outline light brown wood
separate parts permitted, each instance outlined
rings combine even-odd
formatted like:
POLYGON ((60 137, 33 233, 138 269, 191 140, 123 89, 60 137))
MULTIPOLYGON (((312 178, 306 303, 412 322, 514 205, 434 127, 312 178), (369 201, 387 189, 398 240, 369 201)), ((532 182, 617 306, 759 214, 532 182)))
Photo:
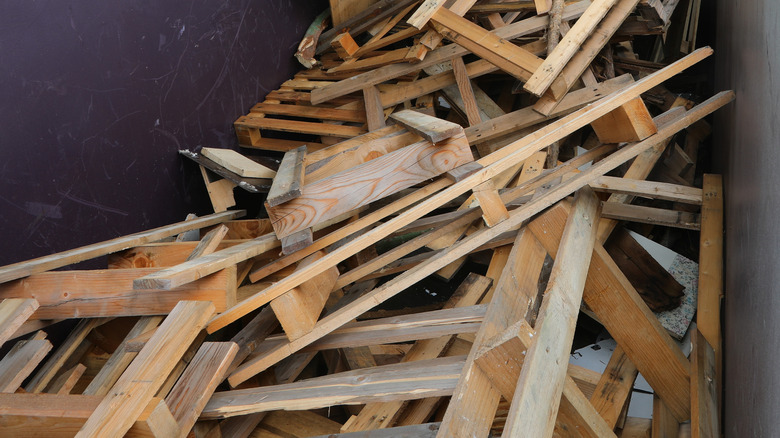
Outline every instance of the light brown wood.
MULTIPOLYGON (((533 76, 526 79, 525 90, 540 97, 551 86, 566 65, 572 58, 617 0, 594 0, 594 1, 561 40, 555 48, 539 66, 533 70, 533 76)), ((560 96, 566 93, 567 88, 560 96)))
POLYGON ((304 162, 307 152, 306 146, 302 146, 293 150, 286 152, 281 161, 280 166, 267 197, 266 201, 268 205, 275 206, 295 198, 301 194, 301 188, 304 184, 304 162))
POLYGON ((350 211, 448 171, 473 160, 465 135, 450 138, 435 145, 427 141, 421 141, 367 162, 348 170, 303 187, 301 196, 282 205, 267 210, 277 235, 283 237, 336 216, 350 211))
POLYGON ((163 383, 167 376, 214 312, 214 305, 208 302, 190 301, 181 301, 163 322, 158 330, 122 375, 110 392, 99 404, 76 436, 80 437, 95 436, 121 436, 129 429, 142 412, 144 407, 163 383))
MULTIPOLYGON (((310 332, 317 322, 334 285, 340 273, 335 266, 315 276, 283 295, 271 301, 270 305, 283 328, 288 339, 292 341, 310 332)), ((326 254, 322 250, 304 259, 299 265, 299 270, 320 259, 326 254)))
POLYGON ((483 213, 483 218, 487 227, 492 227, 509 217, 509 213, 503 203, 495 186, 491 179, 472 189, 475 196, 483 213))
POLYGON ((57 268, 132 247, 179 234, 186 231, 212 225, 245 215, 244 209, 209 215, 203 217, 117 238, 110 240, 18 263, 0 267, 0 283, 6 282, 33 274, 57 268))
POLYGON ((355 53, 360 48, 348 32, 343 32, 330 41, 331 46, 335 51, 338 56, 342 59, 347 60, 351 59, 355 53))
POLYGON ((697 326, 700 332, 719 356, 721 349, 720 305, 723 294, 723 188, 721 175, 705 174, 703 178, 703 200, 701 216, 701 226, 698 295, 697 316, 697 326))
POLYGON ((186 261, 194 259, 202 255, 214 252, 228 232, 228 227, 221 225, 216 228, 208 232, 201 240, 185 260, 186 261))
POLYGON ((450 138, 456 136, 463 134, 463 129, 460 125, 415 111, 411 110, 404 110, 392 114, 391 116, 395 121, 409 130, 416 133, 433 144, 437 144, 450 138))
POLYGON ((677 211, 636 205, 613 203, 604 203, 603 216, 606 218, 665 226, 687 229, 698 230, 700 227, 700 219, 698 214, 682 211, 677 211))
POLYGON ((381 129, 386 126, 384 113, 379 92, 376 86, 369 85, 363 88, 363 96, 368 130, 373 131, 381 129))
POLYGON ((24 381, 36 368, 52 348, 51 342, 45 339, 27 340, 18 341, 10 351, 0 361, 0 393, 13 393, 21 386, 24 381))
POLYGON ((237 344, 230 342, 207 342, 202 344, 198 351, 176 384, 165 398, 165 402, 178 425, 180 432, 178 436, 182 438, 186 436, 192 428, 213 392, 222 380, 238 349, 237 344))
POLYGON ((592 122, 591 126, 594 130, 602 143, 616 143, 638 141, 642 140, 655 133, 657 129, 650 114, 641 98, 637 97, 606 115, 592 122))
POLYGON ((465 65, 462 57, 456 57, 451 60, 452 64, 452 70, 463 104, 469 125, 472 126, 481 123, 482 119, 479 112, 479 107, 476 100, 471 82, 465 65))
POLYGON ((602 375, 594 392, 590 399, 592 405, 610 428, 614 428, 618 423, 623 410, 632 393, 634 382, 638 374, 637 369, 625 354, 622 348, 618 345, 611 356, 606 368, 602 375))
POLYGON ((680 430, 680 425, 663 402, 657 395, 653 395, 652 429, 651 427, 652 438, 678 438, 680 430))
POLYGON ((709 344, 704 336, 696 329, 692 336, 693 348, 691 355, 691 393, 692 397, 691 428, 693 438, 720 437, 720 418, 718 404, 718 390, 716 374, 716 355, 714 350, 709 344))
MULTIPOLYGON (((565 117, 541 130, 480 160, 482 164, 492 165, 433 196, 357 239, 333 251, 318 264, 311 265, 307 271, 287 277, 274 286, 224 313, 209 324, 209 331, 214 331, 299 284, 308 276, 317 274, 327 268, 329 263, 336 263, 428 213, 433 208, 446 202, 522 161, 535 152, 579 128, 650 88, 678 70, 709 54, 709 50, 695 52, 682 60, 604 99, 598 103, 565 117)), ((545 208, 588 182, 587 178, 595 178, 656 144, 691 123, 730 101, 734 93, 725 92, 712 98, 676 121, 666 124, 659 133, 633 147, 624 148, 610 164, 603 164, 579 175, 527 206, 516 211, 510 218, 492 229, 490 234, 474 235, 448 250, 457 258, 468 253, 472 247, 477 247, 492 238, 492 233, 499 234, 545 208)), ((386 292, 389 286, 394 286, 389 295, 396 293, 395 288, 403 284, 399 280, 416 282, 415 276, 435 265, 436 270, 448 264, 446 260, 433 260, 422 264, 383 287, 382 292, 386 292)), ((282 353, 269 351, 269 361, 282 353)), ((426 194, 433 187, 438 187, 435 183, 423 189, 426 194)), ((438 188, 449 184, 445 179, 438 188)), ((349 322, 350 318, 340 323, 349 322)))
POLYGON ((39 306, 38 300, 32 298, 4 298, 0 304, 0 345, 4 344, 7 340, 11 338, 14 334, 34 312, 39 306))
POLYGON ((231 149, 213 148, 204 147, 200 150, 201 155, 211 160, 230 171, 242 177, 251 178, 273 178, 276 174, 276 172, 258 163, 231 149))
POLYGON ((212 301, 221 312, 235 304, 236 270, 235 266, 230 266, 222 271, 185 285, 168 290, 155 289, 143 290, 133 290, 133 281, 143 276, 161 272, 158 268, 94 270, 88 271, 58 271, 35 274, 27 278, 0 285, 0 297, 19 297, 24 298, 35 297, 42 304, 31 317, 35 319, 56 319, 63 318, 156 315, 169 313, 180 300, 193 299, 212 301))
POLYGON ((588 269, 595 242, 600 203, 591 188, 583 188, 577 192, 573 207, 565 225, 535 328, 536 334, 525 358, 502 436, 508 437, 517 436, 521 433, 541 437, 551 437, 566 377, 567 366, 588 269))
POLYGON ((86 366, 80 363, 68 370, 62 373, 57 379, 53 381, 47 389, 47 393, 68 394, 73 390, 73 388, 86 370, 86 366))
POLYGON ((690 204, 701 204, 702 200, 702 189, 680 185, 626 178, 604 176, 599 178, 590 184, 593 189, 597 191, 658 199, 690 204))

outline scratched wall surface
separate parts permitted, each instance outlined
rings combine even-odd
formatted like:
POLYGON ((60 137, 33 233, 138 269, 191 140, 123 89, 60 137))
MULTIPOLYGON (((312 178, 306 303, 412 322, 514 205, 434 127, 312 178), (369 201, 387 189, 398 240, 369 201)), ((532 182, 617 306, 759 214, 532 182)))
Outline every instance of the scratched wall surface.
POLYGON ((713 132, 720 152, 717 156, 725 187, 726 267, 724 341, 725 374, 724 395, 725 413, 724 432, 726 437, 776 437, 780 435, 780 329, 780 233, 778 229, 778 213, 780 209, 780 173, 778 169, 778 149, 780 145, 780 13, 780 3, 776 0, 752 0, 740 1, 718 0, 717 82, 720 89, 731 88, 737 93, 735 102, 717 113, 713 132))
POLYGON ((232 122, 298 69, 292 55, 311 20, 327 6, 327 1, 284 0, 168 1, 133 0, 118 2, 91 0, 56 1, 44 0, 25 2, 0 2, 0 250, 0 265, 23 260, 182 220, 188 212, 207 213, 211 210, 197 168, 179 157, 176 150, 206 146, 235 147, 232 122))

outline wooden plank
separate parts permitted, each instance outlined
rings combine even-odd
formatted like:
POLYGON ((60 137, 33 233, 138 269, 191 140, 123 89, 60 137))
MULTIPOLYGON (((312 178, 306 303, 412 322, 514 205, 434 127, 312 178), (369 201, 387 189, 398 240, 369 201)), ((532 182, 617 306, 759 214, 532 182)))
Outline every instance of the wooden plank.
POLYGON ((664 200, 689 204, 699 205, 702 203, 703 193, 702 189, 680 185, 635 179, 604 176, 597 179, 589 185, 595 190, 599 191, 664 200))
MULTIPOLYGON (((429 52, 422 62, 413 65, 401 64, 390 65, 383 67, 345 79, 325 87, 312 90, 311 97, 311 103, 316 105, 353 92, 358 91, 369 85, 377 85, 387 81, 430 66, 435 65, 453 58, 467 54, 468 50, 455 44, 451 44, 429 52)), ((497 37, 509 40, 541 30, 546 29, 548 21, 546 17, 536 17, 508 25, 493 32, 497 37)), ((563 19, 570 20, 578 17, 584 12, 589 2, 582 1, 565 9, 563 19)))
POLYGON ((127 348, 128 343, 135 338, 156 328, 163 319, 163 316, 151 316, 147 317, 141 317, 130 330, 121 343, 83 392, 86 395, 93 395, 102 396, 106 395, 111 388, 134 358, 137 356, 137 352, 132 351, 127 348))
POLYGON ((290 120, 254 117, 251 115, 239 117, 233 125, 243 128, 251 128, 276 131, 331 136, 346 138, 350 138, 366 133, 362 128, 353 126, 290 120))
POLYGON ((603 208, 603 215, 605 218, 628 221, 695 230, 700 229, 700 219, 698 214, 688 212, 626 204, 611 203, 606 202, 603 208))
POLYGON ((330 41, 331 46, 339 57, 342 59, 347 60, 351 59, 355 53, 359 48, 358 44, 354 40, 348 32, 343 32, 330 41))
POLYGON ((5 266, 0 268, 0 283, 6 282, 33 274, 46 271, 125 249, 176 235, 183 232, 212 225, 243 216, 245 213, 244 209, 214 214, 138 233, 128 235, 114 239, 34 259, 5 266))
POLYGON ((373 131, 381 129, 385 127, 385 117, 380 98, 379 91, 376 86, 370 85, 363 88, 363 97, 368 130, 373 131))
POLYGON ((178 425, 180 432, 178 436, 183 438, 189 433, 216 387, 221 382, 228 367, 232 362, 238 350, 237 344, 230 342, 207 342, 202 344, 198 351, 176 384, 164 399, 178 425))
POLYGON ((187 257, 184 261, 189 261, 202 255, 214 252, 228 232, 228 227, 221 225, 206 234, 187 257))
POLYGON ((452 357, 390 365, 339 373, 294 383, 265 387, 218 392, 213 395, 201 415, 202 419, 215 419, 281 409, 290 410, 306 410, 343 404, 362 404, 370 402, 414 399, 451 394, 463 366, 463 356, 452 357))
POLYGON ((701 215, 701 226, 699 272, 697 315, 697 328, 720 357, 721 348, 720 305, 723 293, 723 192, 722 176, 713 174, 705 174, 703 178, 703 201, 701 215))
POLYGON ((503 436, 516 436, 521 433, 541 437, 551 437, 566 377, 566 371, 584 287, 596 236, 600 203, 591 188, 582 188, 575 195, 574 205, 566 223, 536 324, 536 334, 525 358, 505 426, 503 436))
POLYGON ((483 213, 482 217, 488 227, 492 227, 509 217, 509 213, 503 203, 495 186, 492 182, 492 180, 488 180, 473 189, 473 193, 479 204, 479 206, 483 213))
POLYGON ((703 335, 697 329, 692 336, 693 342, 693 350, 691 356, 691 405, 691 429, 693 438, 720 437, 720 418, 718 404, 719 399, 716 372, 716 355, 714 350, 703 335))
MULTIPOLYGON (((690 393, 687 389, 690 384, 690 364, 671 338, 600 244, 596 244, 585 286, 584 300, 626 353, 654 390, 662 397, 678 419, 686 420, 690 415, 690 393)), ((567 213, 567 207, 560 204, 552 208, 530 223, 529 227, 554 258, 567 213)))
MULTIPOLYGON (((401 411, 404 405, 401 401, 381 403, 367 404, 355 418, 342 428, 342 431, 353 431, 377 429, 386 427, 392 423, 401 411)), ((491 283, 491 279, 471 273, 458 288, 447 302, 441 312, 453 313, 468 309, 474 309, 473 305, 477 303, 491 283)), ((413 346, 404 356, 401 362, 410 362, 435 358, 442 354, 454 338, 445 336, 416 342, 413 346)))
POLYGON ((651 430, 652 435, 651 438, 678 438, 680 435, 680 425, 660 398, 654 394, 653 399, 652 425, 651 430))
MULTIPOLYGON (((88 417, 100 403, 101 398, 96 396, 48 394, 0 394, 0 428, 9 436, 24 438, 42 437, 53 438, 69 438, 74 436, 84 424, 88 417)), ((142 411, 137 420, 132 420, 130 428, 125 436, 129 438, 170 437, 177 433, 176 424, 162 399, 154 398, 145 406, 141 407, 142 411)))
POLYGON ((59 372, 65 363, 81 344, 92 329, 106 321, 99 319, 84 319, 73 329, 65 340, 49 358, 38 371, 24 387, 25 391, 29 393, 39 393, 43 391, 59 372))
POLYGON ((333 176, 305 186, 301 196, 282 205, 267 209, 277 235, 283 237, 341 214, 348 212, 457 167, 473 160, 469 146, 465 136, 456 136, 435 145, 427 141, 418 142, 333 176))
POLYGON ((254 435, 259 438, 266 435, 257 434, 258 431, 268 432, 274 436, 278 436, 299 438, 306 438, 317 435, 331 433, 338 433, 340 424, 320 414, 308 411, 274 411, 265 416, 254 435))
POLYGON ((356 37, 369 29, 377 23, 389 17, 418 0, 379 0, 370 7, 335 26, 321 35, 317 44, 316 54, 320 54, 330 47, 330 42, 334 37, 348 29, 352 35, 356 37))
MULTIPOLYGON (((292 341, 310 332, 317 322, 334 285, 339 275, 338 268, 334 266, 324 272, 315 276, 283 295, 273 300, 270 304, 288 339, 292 341)), ((297 269, 302 269, 325 256, 325 251, 319 251, 302 260, 297 269)))
MULTIPOLYGON (((338 263, 360 250, 419 218, 484 181, 516 165, 532 154, 622 104, 703 56, 709 54, 709 50, 701 49, 688 57, 606 98, 599 102, 550 124, 541 130, 480 160, 480 164, 490 166, 445 189, 357 239, 333 251, 319 263, 311 265, 305 272, 289 276, 267 289, 217 317, 209 325, 209 332, 215 331, 302 282, 306 277, 323 271, 332 263, 338 263)), ((590 181, 649 148, 733 99, 733 92, 724 92, 710 99, 674 122, 669 122, 653 136, 631 147, 624 148, 613 156, 614 160, 604 160, 561 186, 511 214, 509 220, 503 222, 486 233, 472 236, 449 249, 450 254, 457 254, 456 258, 466 254, 472 249, 479 246, 545 208, 590 181)), ((444 258, 424 263, 384 286, 382 291, 390 296, 396 293, 395 289, 404 283, 398 280, 417 282, 414 276, 419 275, 434 266, 438 269, 446 265, 452 259, 444 258), (389 285, 393 287, 388 294, 389 285)), ((447 179, 440 179, 415 194, 403 203, 427 195, 448 185, 447 179)), ((366 216, 374 221, 377 216, 366 216)))
POLYGON ((432 21, 438 32, 457 44, 465 48, 520 80, 528 80, 532 74, 543 62, 540 58, 466 19, 461 17, 445 8, 441 8, 433 15, 432 21))
POLYGON ((274 104, 261 102, 253 106, 249 111, 269 115, 277 115, 288 116, 326 120, 350 122, 366 122, 365 112, 359 110, 332 108, 304 105, 274 104))
POLYGON ((425 0, 412 15, 407 21, 407 24, 421 30, 437 11, 444 6, 446 0, 425 0))
POLYGON ((213 313, 215 308, 210 302, 190 301, 181 301, 166 318, 156 332, 116 383, 110 392, 93 411, 84 425, 79 431, 76 437, 101 436, 121 436, 129 429, 173 369, 179 360, 213 313))
POLYGON ((236 264, 243 261, 261 254, 280 245, 279 241, 271 233, 257 238, 193 260, 137 278, 133 282, 134 289, 157 289, 170 290, 236 264))
MULTIPOLYGON (((595 0, 588 8, 561 40, 555 48, 537 68, 532 70, 533 76, 527 78, 523 89, 540 97, 553 83, 567 64, 577 52, 608 12, 618 0, 595 0)), ((566 93, 565 89, 561 95, 566 93)))
POLYGON ((392 114, 391 116, 396 122, 434 144, 441 142, 455 136, 463 134, 463 129, 460 125, 412 110, 404 110, 392 114))
POLYGON ((366 431, 352 432, 336 434, 321 435, 312 438, 435 438, 438 431, 440 423, 428 423, 417 425, 396 427, 366 431))
POLYGON ((281 161, 279 169, 267 197, 266 201, 270 206, 275 206, 293 199, 301 194, 301 188, 304 184, 304 162, 307 152, 306 146, 302 146, 293 150, 286 152, 281 161))
MULTIPOLYGON (((447 265, 455 258, 462 256, 504 230, 508 230, 595 178, 602 175, 642 152, 653 147, 687 125, 696 121, 733 99, 733 92, 724 92, 710 99, 678 119, 663 126, 659 133, 642 142, 623 148, 608 158, 604 159, 572 178, 510 214, 510 218, 492 229, 474 234, 450 248, 445 255, 425 262, 360 298, 346 308, 337 311, 321 320, 313 332, 293 343, 282 345, 264 353, 264 355, 246 363, 231 376, 232 383, 236 384, 266 368, 356 317, 426 276, 431 272, 447 265)), ((641 311, 639 296, 630 295, 621 301, 630 304, 626 310, 633 311, 635 305, 641 311)), ((255 297, 259 297, 255 302, 263 301, 277 293, 273 287, 255 297)), ((673 352, 671 341, 664 332, 659 343, 661 349, 665 345, 673 352)), ((290 275, 273 286, 278 287, 288 282, 295 284, 294 276, 290 275)), ((657 322, 646 335, 663 330, 657 322)), ((347 244, 329 254, 324 260, 345 249, 351 244, 347 244)), ((214 320, 216 328, 220 328, 224 315, 214 320)), ((665 382, 666 377, 656 375, 657 368, 651 371, 661 380, 665 382)), ((667 386, 658 392, 675 391, 667 386)), ((624 321, 613 321, 617 324, 625 326, 624 321)), ((620 288, 630 288, 630 285, 621 284, 620 288)), ((687 385, 671 385, 674 389, 687 385)), ((604 319, 616 318, 607 314, 604 319)), ((643 342, 637 341, 637 350, 643 342)), ((637 333, 630 333, 631 337, 640 335, 637 333)), ((240 316, 245 309, 236 312, 240 316)), ((612 302, 606 301, 611 306, 615 306, 612 302)), ((321 272, 312 269, 313 273, 321 272)), ((647 318, 643 313, 641 317, 647 318)), ((633 356, 632 361, 637 362, 633 356)))
POLYGON ((462 57, 456 57, 451 60, 452 64, 452 70, 463 104, 463 108, 465 111, 469 125, 473 126, 482 122, 477 102, 475 97, 473 88, 465 65, 462 57))
POLYGON ((0 393, 13 393, 21 386, 24 381, 36 368, 52 348, 51 342, 45 339, 39 339, 37 340, 26 340, 18 341, 10 351, 0 361, 0 393))
POLYGON ((311 228, 307 228, 293 233, 280 239, 282 250, 282 254, 287 255, 291 254, 310 246, 313 242, 313 232, 311 228))
POLYGON ((613 429, 617 426, 624 407, 631 396, 635 380, 638 374, 638 370, 628 358, 622 348, 618 345, 613 352, 593 394, 590 398, 590 402, 609 427, 613 429))
POLYGON ((650 114, 641 98, 637 97, 606 115, 592 122, 591 126, 602 143, 617 143, 639 141, 655 133, 657 129, 650 114))
POLYGON ((222 271, 190 283, 167 290, 158 289, 134 290, 133 283, 136 279, 163 271, 157 268, 43 272, 11 283, 0 284, 0 297, 37 297, 41 305, 31 317, 35 319, 56 319, 65 318, 151 315, 168 314, 180 300, 193 299, 212 301, 220 311, 235 305, 236 275, 236 266, 230 266, 222 271))
POLYGON ((13 336, 14 334, 36 310, 39 306, 38 300, 32 298, 5 298, 0 304, 0 346, 13 336))
POLYGON ((80 363, 68 370, 62 373, 58 378, 53 381, 47 389, 47 393, 65 394, 69 394, 86 370, 86 366, 80 363))
POLYGON ((276 174, 276 172, 262 165, 231 149, 212 148, 204 147, 200 152, 203 156, 210 159, 225 168, 243 177, 258 178, 273 178, 276 174))
POLYGON ((480 328, 448 407, 445 413, 438 436, 445 437, 463 437, 486 436, 492 424, 501 394, 492 384, 489 376, 478 367, 475 362, 481 348, 511 325, 524 317, 529 308, 533 308, 538 292, 538 278, 544 261, 545 251, 527 229, 521 229, 511 250, 506 266, 498 281, 483 324, 480 328))

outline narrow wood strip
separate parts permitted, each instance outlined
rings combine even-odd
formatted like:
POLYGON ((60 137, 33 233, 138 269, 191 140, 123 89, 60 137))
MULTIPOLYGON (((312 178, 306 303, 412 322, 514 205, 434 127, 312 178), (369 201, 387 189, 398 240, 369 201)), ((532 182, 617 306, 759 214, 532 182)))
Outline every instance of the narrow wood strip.
POLYGON ((39 306, 38 300, 32 298, 5 298, 0 304, 0 346, 13 336, 14 334, 36 310, 39 306))
POLYGON ((18 341, 0 362, 0 393, 14 393, 21 386, 24 381, 36 368, 46 355, 52 348, 51 342, 45 339, 38 340, 26 340, 18 341))

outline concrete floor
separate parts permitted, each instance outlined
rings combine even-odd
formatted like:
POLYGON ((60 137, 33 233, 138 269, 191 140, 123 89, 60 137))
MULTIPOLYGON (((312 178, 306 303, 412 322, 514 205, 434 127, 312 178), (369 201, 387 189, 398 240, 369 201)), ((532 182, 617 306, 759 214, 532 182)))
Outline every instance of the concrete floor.
POLYGON ((730 437, 780 437, 780 233, 778 229, 780 210, 780 172, 777 167, 780 156, 780 3, 776 0, 719 0, 717 4, 716 85, 721 89, 731 88, 736 91, 736 102, 717 114, 715 129, 717 164, 725 176, 726 226, 725 348, 725 436, 730 437))

